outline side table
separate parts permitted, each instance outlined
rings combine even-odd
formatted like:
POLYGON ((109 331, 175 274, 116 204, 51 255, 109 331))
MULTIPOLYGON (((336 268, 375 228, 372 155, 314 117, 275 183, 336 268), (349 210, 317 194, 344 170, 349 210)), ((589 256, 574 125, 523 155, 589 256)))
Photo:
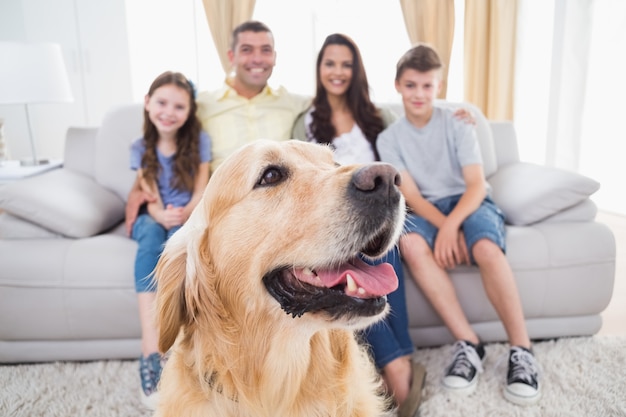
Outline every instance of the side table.
POLYGON ((0 184, 8 183, 20 179, 38 175, 51 170, 60 168, 63 164, 63 160, 51 160, 46 164, 26 166, 21 165, 19 160, 10 160, 0 163, 0 184))

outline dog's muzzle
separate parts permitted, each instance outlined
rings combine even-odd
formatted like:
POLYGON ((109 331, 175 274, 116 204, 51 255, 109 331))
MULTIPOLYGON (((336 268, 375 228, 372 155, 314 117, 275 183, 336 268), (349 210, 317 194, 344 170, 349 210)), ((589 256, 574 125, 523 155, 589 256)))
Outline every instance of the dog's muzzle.
POLYGON ((312 268, 290 265, 278 268, 264 276, 263 281, 269 293, 278 301, 285 312, 297 317, 307 313, 324 312, 333 318, 344 317, 371 317, 382 313, 386 306, 386 295, 394 291, 398 285, 398 279, 391 265, 385 263, 373 266, 363 262, 362 257, 374 258, 385 254, 395 243, 399 235, 404 217, 404 203, 398 187, 400 183, 400 175, 390 164, 374 163, 363 167, 354 172, 346 190, 346 201, 351 214, 351 220, 344 237, 340 235, 343 242, 334 242, 333 246, 341 246, 347 248, 344 255, 333 254, 333 264, 323 268, 318 267, 312 268))

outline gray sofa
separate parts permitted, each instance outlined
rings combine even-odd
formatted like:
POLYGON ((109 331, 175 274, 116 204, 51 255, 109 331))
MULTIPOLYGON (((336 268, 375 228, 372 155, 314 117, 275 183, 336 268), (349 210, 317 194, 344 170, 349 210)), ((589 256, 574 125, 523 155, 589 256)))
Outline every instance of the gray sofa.
MULTIPOLYGON (((140 351, 140 329, 134 288, 133 269, 136 246, 125 234, 123 227, 124 201, 135 176, 128 167, 130 141, 140 135, 142 120, 142 105, 135 104, 112 109, 99 129, 69 128, 63 168, 13 183, 0 186, 0 287, 0 363, 95 359, 136 358, 140 351)), ((594 334, 601 326, 601 313, 611 299, 615 270, 615 243, 612 233, 605 225, 595 222, 596 207, 588 197, 600 187, 594 180, 572 173, 520 162, 513 124, 506 122, 488 122, 475 107, 471 107, 477 116, 477 129, 487 176, 493 188, 493 197, 507 215, 507 254, 516 276, 531 337, 535 339, 594 334)), ((476 267, 460 267, 450 271, 461 302, 480 337, 487 342, 507 340, 505 333, 486 297, 476 267)), ((433 346, 452 342, 450 335, 407 273, 407 301, 410 317, 410 332, 416 346, 433 346)))

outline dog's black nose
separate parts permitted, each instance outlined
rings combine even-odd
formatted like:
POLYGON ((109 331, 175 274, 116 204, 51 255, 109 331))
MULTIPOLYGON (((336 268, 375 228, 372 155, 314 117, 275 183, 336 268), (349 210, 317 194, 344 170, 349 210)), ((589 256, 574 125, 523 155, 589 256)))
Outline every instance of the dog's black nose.
POLYGON ((367 192, 376 192, 385 195, 389 194, 390 191, 395 189, 394 186, 400 186, 400 175, 396 169, 391 165, 386 163, 374 163, 363 167, 358 170, 353 174, 352 181, 353 184, 358 191, 367 192))

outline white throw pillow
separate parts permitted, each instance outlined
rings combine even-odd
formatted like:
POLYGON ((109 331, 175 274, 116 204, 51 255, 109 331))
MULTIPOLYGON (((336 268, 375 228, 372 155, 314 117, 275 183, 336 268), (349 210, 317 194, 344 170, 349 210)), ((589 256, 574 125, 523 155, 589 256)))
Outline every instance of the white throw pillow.
POLYGON ((600 185, 597 181, 576 173, 556 168, 520 162, 501 167, 488 180, 492 187, 492 198, 505 214, 507 223, 514 225, 526 225, 533 224, 581 202, 599 189, 600 185))
POLYGON ((0 187, 0 208, 11 214, 36 224, 51 231, 71 237, 78 238, 93 236, 110 228, 123 220, 125 207, 123 202, 116 194, 101 186, 88 176, 65 169, 58 169, 44 174, 14 182, 0 187))

